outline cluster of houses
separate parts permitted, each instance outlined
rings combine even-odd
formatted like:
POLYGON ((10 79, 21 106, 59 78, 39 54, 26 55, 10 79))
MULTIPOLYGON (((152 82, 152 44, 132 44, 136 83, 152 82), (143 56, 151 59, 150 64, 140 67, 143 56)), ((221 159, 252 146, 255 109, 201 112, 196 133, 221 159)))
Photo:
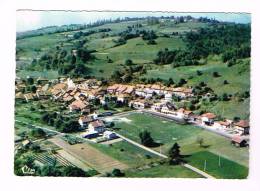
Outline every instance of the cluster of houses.
MULTIPOLYGON (((24 82, 18 81, 16 84, 16 98, 23 98, 28 101, 37 97, 39 98, 51 96, 52 99, 62 101, 66 103, 70 112, 80 111, 83 116, 79 118, 79 123, 83 129, 87 127, 88 131, 88 134, 93 134, 92 136, 105 132, 105 127, 102 121, 88 116, 89 114, 94 112, 89 100, 98 99, 102 105, 106 104, 106 96, 113 97, 119 102, 127 103, 129 107, 137 109, 148 109, 152 111, 177 118, 186 120, 200 125, 204 125, 216 128, 217 129, 233 129, 239 135, 245 135, 249 134, 249 125, 248 121, 242 120, 235 122, 231 120, 217 121, 217 116, 212 113, 205 113, 201 115, 195 115, 192 111, 182 108, 177 108, 172 101, 172 97, 175 96, 184 99, 194 97, 192 88, 178 87, 167 87, 161 84, 137 84, 133 85, 119 84, 115 84, 108 86, 103 86, 101 81, 94 79, 76 79, 73 81, 69 78, 63 78, 50 83, 49 81, 42 79, 37 79, 41 82, 37 82, 37 88, 36 93, 29 93, 23 94, 21 89, 25 88, 24 82), (160 97, 159 98, 153 99, 155 95, 160 97), (54 84, 50 88, 50 84, 54 84)), ((110 133, 104 133, 108 136, 115 136, 110 133)))
POLYGON ((203 126, 211 127, 218 130, 231 130, 231 129, 238 135, 248 135, 249 133, 249 127, 250 129, 249 122, 246 120, 240 120, 237 122, 231 121, 233 120, 226 119, 223 121, 219 121, 217 116, 213 113, 204 113, 201 115, 195 115, 192 111, 182 108, 177 109, 177 108, 173 103, 169 102, 157 102, 159 103, 154 103, 150 108, 151 111, 157 112, 171 116, 174 118, 186 120, 188 122, 203 126))
POLYGON ((95 138, 102 136, 107 140, 117 138, 117 135, 113 132, 106 130, 105 124, 104 124, 102 120, 95 118, 97 117, 86 115, 84 115, 80 117, 78 121, 80 125, 82 130, 86 130, 81 134, 83 138, 90 138, 88 139, 95 138))
POLYGON ((25 92, 27 87, 24 81, 18 78, 16 79, 15 92, 15 98, 17 99, 26 100, 27 102, 31 100, 38 99, 47 99, 51 97, 51 93, 48 91, 49 87, 49 80, 45 79, 39 77, 39 78, 36 79, 36 91, 34 92, 26 93, 22 93, 25 92))

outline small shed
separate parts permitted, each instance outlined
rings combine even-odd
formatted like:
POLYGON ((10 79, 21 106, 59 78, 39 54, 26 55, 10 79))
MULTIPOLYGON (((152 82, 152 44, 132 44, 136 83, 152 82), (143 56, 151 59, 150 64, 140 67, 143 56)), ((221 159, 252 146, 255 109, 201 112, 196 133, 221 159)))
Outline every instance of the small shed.
POLYGON ((234 136, 231 141, 231 145, 232 144, 238 147, 243 147, 248 146, 248 145, 247 141, 239 136, 234 136))

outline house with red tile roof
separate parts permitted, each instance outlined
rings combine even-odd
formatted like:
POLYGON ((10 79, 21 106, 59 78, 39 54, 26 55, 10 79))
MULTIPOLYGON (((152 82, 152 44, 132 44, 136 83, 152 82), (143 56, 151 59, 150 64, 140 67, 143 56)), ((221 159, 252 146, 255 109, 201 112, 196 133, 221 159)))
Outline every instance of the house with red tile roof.
POLYGON ((241 120, 235 123, 234 124, 234 128, 238 131, 240 135, 245 135, 249 134, 249 127, 250 129, 249 121, 245 120, 241 120))
POLYGON ((80 111, 86 108, 88 105, 87 103, 80 100, 76 100, 72 102, 69 106, 70 113, 71 112, 76 111, 80 111))
POLYGON ((94 132, 103 133, 105 130, 105 126, 103 122, 104 121, 99 120, 95 120, 95 121, 90 122, 88 126, 89 133, 90 132, 94 132))
POLYGON ((80 116, 78 121, 81 127, 83 128, 87 127, 90 122, 94 121, 94 120, 91 116, 85 115, 81 116, 80 116))
POLYGON ((217 116, 213 113, 205 113, 201 115, 201 119, 202 123, 208 125, 212 125, 213 124, 215 119, 216 119, 217 116))

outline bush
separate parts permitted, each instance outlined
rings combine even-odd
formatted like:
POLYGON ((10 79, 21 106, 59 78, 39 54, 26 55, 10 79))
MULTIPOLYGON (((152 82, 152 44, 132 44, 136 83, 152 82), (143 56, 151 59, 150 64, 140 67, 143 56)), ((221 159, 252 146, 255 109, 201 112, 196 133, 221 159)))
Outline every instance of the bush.
POLYGON ((214 76, 216 78, 222 76, 217 72, 213 72, 212 76, 213 74, 213 78, 214 76))
POLYGON ((46 135, 45 131, 39 128, 38 128, 31 130, 30 135, 31 133, 31 136, 39 138, 44 138, 46 135))
POLYGON ((112 174, 113 177, 122 177, 126 175, 122 172, 121 171, 120 169, 114 169, 111 174, 112 174))
POLYGON ((125 62, 125 65, 129 66, 133 65, 133 61, 131 59, 127 59, 125 62))
POLYGON ((201 76, 203 74, 202 71, 198 70, 196 71, 198 72, 196 72, 198 76, 201 76))
POLYGON ((230 83, 226 80, 224 80, 223 84, 225 85, 230 83))

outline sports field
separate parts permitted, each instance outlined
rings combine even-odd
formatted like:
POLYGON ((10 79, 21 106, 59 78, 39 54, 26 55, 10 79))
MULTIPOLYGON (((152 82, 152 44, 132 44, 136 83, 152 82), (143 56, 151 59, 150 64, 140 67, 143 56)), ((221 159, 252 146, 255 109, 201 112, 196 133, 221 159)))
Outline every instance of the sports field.
POLYGON ((248 173, 248 169, 244 166, 232 161, 207 151, 203 151, 201 152, 195 153, 187 159, 191 165, 192 165, 202 170, 203 170, 217 178, 232 179, 243 179, 247 177, 248 173))
POLYGON ((136 113, 127 115, 125 118, 124 116, 125 120, 117 121, 115 125, 118 129, 117 132, 131 139, 140 143, 139 133, 144 130, 150 131, 152 137, 155 141, 164 144, 160 147, 154 148, 157 151, 167 155, 170 147, 176 142, 181 146, 181 150, 182 154, 189 155, 201 151, 209 151, 245 166, 248 166, 248 158, 249 160, 248 148, 236 148, 230 144, 230 140, 226 138, 208 131, 195 127, 191 125, 182 125, 157 117, 146 114, 139 114, 136 113), (204 142, 202 148, 197 142, 197 138, 203 138, 204 142))

